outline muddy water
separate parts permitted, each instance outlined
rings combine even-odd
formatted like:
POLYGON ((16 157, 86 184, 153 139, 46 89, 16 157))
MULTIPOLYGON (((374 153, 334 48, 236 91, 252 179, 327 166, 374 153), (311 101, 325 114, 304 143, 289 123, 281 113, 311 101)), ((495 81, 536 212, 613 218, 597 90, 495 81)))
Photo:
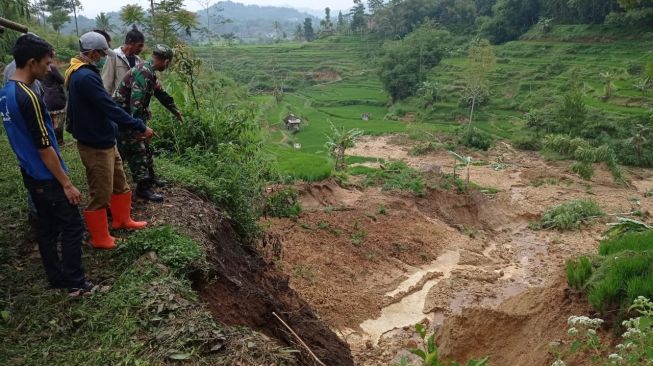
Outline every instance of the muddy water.
POLYGON ((441 272, 443 275, 441 277, 428 281, 423 285, 422 289, 405 297, 399 302, 390 305, 382 309, 381 316, 376 319, 367 320, 360 325, 361 328, 375 344, 377 343, 380 337, 388 331, 417 323, 426 317, 423 310, 427 295, 432 287, 442 280, 450 277, 453 270, 457 268, 460 257, 460 251, 447 251, 437 259, 430 265, 422 268, 411 275, 393 291, 385 295, 389 296, 393 296, 409 289, 417 284, 425 276, 431 272, 441 272))

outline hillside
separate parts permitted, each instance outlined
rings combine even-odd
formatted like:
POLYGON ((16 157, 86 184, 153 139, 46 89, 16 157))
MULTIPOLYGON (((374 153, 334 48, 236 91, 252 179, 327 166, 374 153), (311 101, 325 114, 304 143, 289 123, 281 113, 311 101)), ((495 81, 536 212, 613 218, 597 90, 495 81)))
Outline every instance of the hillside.
MULTIPOLYGON (((380 82, 375 64, 380 48, 378 42, 351 37, 334 37, 309 43, 268 46, 248 46, 225 48, 198 48, 198 55, 204 57, 209 67, 224 72, 247 86, 253 92, 269 91, 282 84, 286 92, 283 101, 267 108, 263 118, 269 129, 268 146, 278 157, 282 171, 293 176, 311 180, 324 178, 329 170, 324 149, 325 135, 330 129, 329 121, 346 128, 361 128, 368 134, 422 130, 453 133, 468 117, 468 108, 460 104, 461 77, 466 56, 463 50, 446 58, 427 76, 438 88, 436 103, 424 109, 419 98, 413 98, 388 108, 389 99, 380 82), (285 132, 280 120, 289 112, 303 116, 308 122, 297 135, 285 132), (371 121, 360 121, 362 113, 371 113, 371 121), (396 121, 401 119, 413 121, 410 125, 396 121), (297 142, 301 149, 291 148, 297 142)), ((646 116, 653 103, 651 95, 637 90, 636 85, 646 62, 647 53, 641 51, 650 45, 648 39, 599 38, 594 42, 588 35, 594 32, 582 26, 559 27, 556 32, 568 35, 565 39, 533 37, 496 46, 497 70, 491 80, 491 99, 477 111, 476 126, 498 138, 512 140, 524 134, 528 112, 557 107, 571 80, 581 80, 589 117, 596 118, 596 130, 625 120, 631 123, 646 116), (610 99, 601 98, 603 91, 601 74, 607 72, 616 75, 614 92, 610 99)))

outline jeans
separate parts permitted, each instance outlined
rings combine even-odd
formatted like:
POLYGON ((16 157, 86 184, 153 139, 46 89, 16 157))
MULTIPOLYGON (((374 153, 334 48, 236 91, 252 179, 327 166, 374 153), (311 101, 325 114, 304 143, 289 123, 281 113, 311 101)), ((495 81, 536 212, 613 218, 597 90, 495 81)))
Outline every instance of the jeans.
POLYGON ((81 249, 84 231, 83 221, 77 206, 71 205, 65 195, 63 188, 57 180, 36 180, 23 172, 23 182, 37 210, 38 224, 38 231, 37 235, 38 245, 43 265, 50 286, 56 288, 79 288, 85 283, 85 271, 82 264, 82 253, 81 249), (59 253, 57 243, 59 235, 61 235, 61 257, 59 253))

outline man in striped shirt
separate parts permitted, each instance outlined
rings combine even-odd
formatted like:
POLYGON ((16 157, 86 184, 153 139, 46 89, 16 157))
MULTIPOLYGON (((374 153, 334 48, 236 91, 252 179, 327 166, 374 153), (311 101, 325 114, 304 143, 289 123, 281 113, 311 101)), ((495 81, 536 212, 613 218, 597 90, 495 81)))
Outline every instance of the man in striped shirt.
POLYGON ((25 34, 18 39, 13 49, 13 54, 17 68, 15 73, 0 91, 0 114, 11 146, 17 157, 25 186, 32 198, 37 209, 38 221, 38 243, 42 261, 51 288, 67 288, 71 296, 79 296, 92 292, 96 287, 86 279, 81 257, 81 248, 84 229, 83 223, 78 207, 81 200, 81 193, 73 184, 69 177, 56 140, 51 119, 41 96, 33 92, 29 87, 37 78, 41 78, 48 73, 53 54, 53 47, 44 40, 32 34, 25 34), (61 234, 61 258, 58 253, 57 240, 61 234))

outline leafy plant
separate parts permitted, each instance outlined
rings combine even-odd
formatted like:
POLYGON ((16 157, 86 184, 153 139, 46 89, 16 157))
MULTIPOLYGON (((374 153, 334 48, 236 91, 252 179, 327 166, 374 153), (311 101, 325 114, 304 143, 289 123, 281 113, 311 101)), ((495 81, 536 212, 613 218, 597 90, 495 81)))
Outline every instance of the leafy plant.
MULTIPOLYGON (((427 335, 426 327, 423 324, 419 323, 415 325, 416 332, 420 335, 422 342, 421 346, 419 348, 411 349, 410 352, 419 357, 422 360, 420 366, 460 366, 460 364, 454 361, 442 359, 440 358, 438 349, 435 343, 435 334, 427 335)), ((487 366, 487 358, 482 359, 470 360, 466 363, 466 366, 487 366)), ((403 357, 400 362, 400 366, 411 366, 407 358, 403 357)))
POLYGON ((346 168, 345 152, 347 148, 353 147, 356 141, 363 133, 363 131, 359 129, 355 129, 345 130, 344 127, 340 128, 335 127, 331 121, 329 121, 332 133, 326 136, 327 138, 325 145, 330 154, 335 160, 335 165, 336 171, 344 171, 346 168))
POLYGON ((466 187, 467 189, 469 185, 470 171, 470 167, 472 163, 472 159, 473 160, 471 156, 463 156, 457 153, 452 151, 448 151, 449 154, 454 157, 457 162, 457 163, 454 164, 454 170, 453 174, 455 178, 456 174, 456 168, 460 166, 466 168, 466 187))
POLYGON ((268 196, 264 211, 265 214, 274 217, 287 217, 294 218, 298 217, 302 210, 297 192, 292 187, 285 187, 268 196))
POLYGON ((537 222, 532 223, 531 227, 535 229, 556 229, 561 231, 578 229, 583 222, 587 222, 595 218, 601 217, 605 215, 596 202, 592 200, 581 199, 566 202, 548 209, 537 222))
POLYGON ((607 341, 601 341, 597 334, 597 330, 605 322, 601 319, 578 316, 571 316, 568 320, 568 334, 570 339, 567 347, 559 342, 554 343, 552 350, 557 359, 551 366, 566 366, 564 360, 578 354, 588 355, 592 365, 612 365, 637 366, 649 364, 653 357, 653 303, 646 296, 638 296, 628 309, 628 313, 633 313, 637 315, 622 322, 621 326, 626 329, 621 336, 622 342, 615 345, 611 344, 607 341))
POLYGON ((487 133, 475 127, 466 127, 461 130, 459 137, 459 143, 464 146, 474 148, 481 150, 488 150, 492 145, 492 137, 487 133))

